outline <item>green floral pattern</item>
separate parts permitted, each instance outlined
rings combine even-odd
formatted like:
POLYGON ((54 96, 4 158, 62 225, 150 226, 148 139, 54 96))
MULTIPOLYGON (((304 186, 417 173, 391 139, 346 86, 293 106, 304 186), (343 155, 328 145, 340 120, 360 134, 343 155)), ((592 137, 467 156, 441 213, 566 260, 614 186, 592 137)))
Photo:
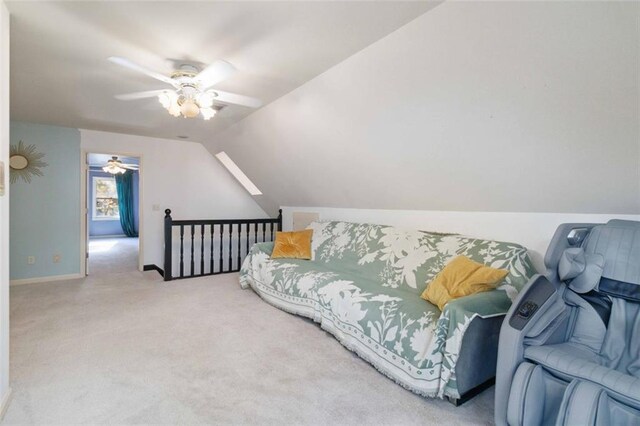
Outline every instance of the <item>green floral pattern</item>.
POLYGON ((475 316, 488 317, 504 314, 519 291, 535 272, 524 247, 514 244, 418 231, 409 231, 387 226, 341 222, 313 222, 312 260, 270 259, 273 243, 261 243, 253 246, 240 271, 240 282, 243 288, 250 286, 268 302, 281 309, 314 319, 343 344, 403 386, 423 396, 460 396, 456 387, 455 369, 464 333, 475 316), (509 269, 509 274, 496 290, 461 298, 448 303, 443 311, 420 298, 427 284, 456 255, 463 255, 493 267, 509 269))

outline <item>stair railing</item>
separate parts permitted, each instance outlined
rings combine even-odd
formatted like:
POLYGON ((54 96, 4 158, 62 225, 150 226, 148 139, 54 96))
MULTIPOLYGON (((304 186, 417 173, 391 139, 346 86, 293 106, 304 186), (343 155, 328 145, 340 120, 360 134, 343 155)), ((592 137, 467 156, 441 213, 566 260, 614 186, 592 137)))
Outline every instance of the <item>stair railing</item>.
POLYGON ((235 272, 239 271, 243 261, 254 243, 273 241, 275 237, 275 231, 282 231, 282 209, 277 218, 251 219, 216 219, 194 220, 173 220, 170 209, 166 209, 164 221, 164 281, 235 272), (179 272, 176 276, 172 275, 174 265, 179 272), (187 251, 185 254, 185 238, 187 242, 187 251), (185 257, 189 258, 185 265, 185 257))

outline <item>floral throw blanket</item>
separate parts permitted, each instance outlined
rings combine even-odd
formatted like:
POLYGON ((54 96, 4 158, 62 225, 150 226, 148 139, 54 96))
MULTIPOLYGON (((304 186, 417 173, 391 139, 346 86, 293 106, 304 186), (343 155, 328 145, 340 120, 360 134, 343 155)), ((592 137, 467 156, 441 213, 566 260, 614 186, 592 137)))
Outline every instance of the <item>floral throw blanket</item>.
POLYGON ((406 388, 426 397, 460 397, 456 384, 455 368, 465 331, 475 316, 488 317, 505 314, 514 298, 535 272, 524 247, 515 244, 417 231, 410 231, 388 226, 339 222, 313 222, 312 260, 270 259, 273 243, 256 243, 245 259, 240 272, 240 283, 243 288, 250 286, 266 301, 283 310, 314 319, 345 346, 373 365, 380 371, 406 388), (490 266, 509 270, 509 274, 497 289, 451 301, 442 312, 437 307, 419 298, 426 286, 449 261, 459 254, 490 266))

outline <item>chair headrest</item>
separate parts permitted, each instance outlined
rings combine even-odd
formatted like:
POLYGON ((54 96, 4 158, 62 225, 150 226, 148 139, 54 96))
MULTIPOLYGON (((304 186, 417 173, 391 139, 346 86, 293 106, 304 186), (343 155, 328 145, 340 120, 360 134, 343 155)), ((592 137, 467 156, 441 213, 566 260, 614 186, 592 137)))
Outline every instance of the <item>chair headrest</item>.
POLYGON ((593 227, 583 245, 586 254, 598 254, 604 257, 604 268, 602 277, 631 284, 640 285, 640 222, 620 220, 611 220, 606 224, 593 227))
POLYGON ((562 281, 567 281, 570 288, 579 293, 586 293, 596 288, 600 281, 604 268, 604 257, 598 254, 586 254, 582 247, 577 247, 567 249, 563 252, 558 265, 558 272, 559 276, 562 281))
POLYGON ((564 250, 561 255, 558 265, 558 276, 563 281, 573 290, 579 293, 585 293, 592 290, 596 290, 616 296, 635 300, 635 295, 640 293, 640 222, 617 220, 611 220, 607 224, 597 225, 592 228, 580 247, 571 247, 564 250))

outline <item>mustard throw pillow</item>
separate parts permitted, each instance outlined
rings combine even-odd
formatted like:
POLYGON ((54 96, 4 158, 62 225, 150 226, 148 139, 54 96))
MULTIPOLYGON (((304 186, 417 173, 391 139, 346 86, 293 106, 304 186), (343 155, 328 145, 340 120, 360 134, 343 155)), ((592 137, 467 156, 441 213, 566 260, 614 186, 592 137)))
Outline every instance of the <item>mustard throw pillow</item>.
POLYGON ((428 284, 421 297, 435 305, 442 311, 444 307, 450 300, 494 289, 508 274, 508 270, 492 268, 476 262, 464 256, 458 256, 448 263, 438 274, 432 282, 428 284))
POLYGON ((272 259, 281 258, 289 258, 311 260, 311 242, 313 231, 312 229, 292 232, 276 232, 273 250, 271 256, 272 259))

